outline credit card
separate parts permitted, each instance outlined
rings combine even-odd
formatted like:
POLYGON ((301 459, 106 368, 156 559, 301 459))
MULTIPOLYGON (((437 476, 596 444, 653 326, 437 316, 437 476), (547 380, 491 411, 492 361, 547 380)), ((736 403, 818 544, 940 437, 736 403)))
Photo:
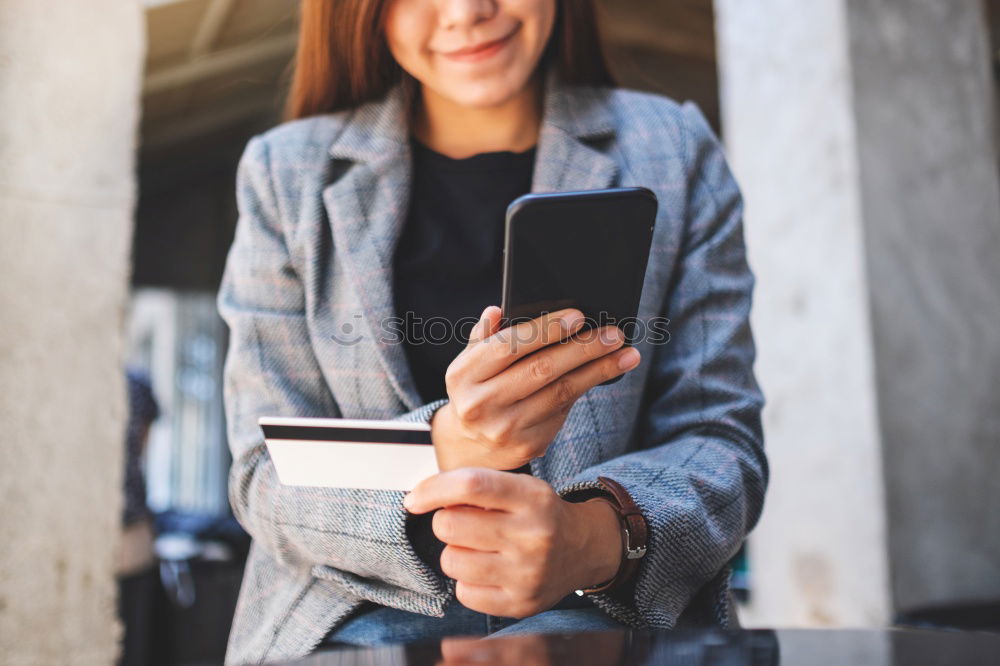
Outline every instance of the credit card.
POLYGON ((259 423, 264 435, 267 448, 282 484, 296 486, 393 490, 409 491, 420 481, 439 472, 429 424, 384 420, 278 417, 260 417, 259 423))

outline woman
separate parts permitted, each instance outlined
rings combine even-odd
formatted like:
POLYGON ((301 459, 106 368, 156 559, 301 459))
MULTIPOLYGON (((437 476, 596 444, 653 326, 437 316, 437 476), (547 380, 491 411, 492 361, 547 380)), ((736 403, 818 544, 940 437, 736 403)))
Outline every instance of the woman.
POLYGON ((752 373, 754 351, 748 321, 752 284, 742 241, 740 196, 716 140, 696 106, 614 88, 601 59, 590 2, 572 0, 306 0, 288 122, 249 141, 237 177, 240 219, 219 295, 219 309, 232 330, 225 385, 232 452, 231 501, 235 514, 254 539, 229 644, 228 663, 292 658, 324 645, 365 644, 450 635, 699 623, 729 625, 727 564, 759 516, 767 475, 759 416, 762 399, 752 373), (612 327, 598 336, 576 335, 580 313, 566 309, 534 322, 562 344, 506 346, 498 329, 501 237, 505 204, 526 191, 580 190, 631 185, 652 188, 660 203, 639 318, 669 317, 669 342, 640 341, 628 350, 612 327), (260 415, 405 419, 429 422, 441 471, 404 496, 395 492, 286 487, 278 483, 256 423, 260 415), (460 326, 470 314, 476 326, 448 345, 411 335, 384 335, 394 317, 460 326), (624 372, 616 384, 596 386, 624 372))

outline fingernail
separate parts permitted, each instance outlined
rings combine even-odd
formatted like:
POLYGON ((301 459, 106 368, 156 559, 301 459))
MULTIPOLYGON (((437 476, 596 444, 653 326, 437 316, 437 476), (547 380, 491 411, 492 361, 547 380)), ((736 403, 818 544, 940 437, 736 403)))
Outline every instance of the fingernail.
POLYGON ((405 508, 409 511, 412 507, 413 502, 411 498, 411 494, 404 495, 403 504, 404 508, 405 508))
POLYGON ((609 346, 614 346, 623 340, 623 332, 616 326, 612 326, 607 328, 603 337, 603 342, 609 346))
POLYGON ((629 370, 637 366, 640 360, 640 353, 634 348, 629 348, 620 355, 618 362, 618 366, 620 370, 629 370))
POLYGON ((561 316, 560 324, 564 332, 571 332, 576 328, 583 318, 582 312, 577 311, 561 316))

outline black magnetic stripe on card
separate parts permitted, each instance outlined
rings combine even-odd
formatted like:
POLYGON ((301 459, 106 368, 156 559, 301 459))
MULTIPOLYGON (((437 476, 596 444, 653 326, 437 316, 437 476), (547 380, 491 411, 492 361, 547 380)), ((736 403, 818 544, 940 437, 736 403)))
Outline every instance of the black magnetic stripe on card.
POLYGON ((432 445, 431 432, 420 430, 404 430, 356 428, 332 426, 321 427, 317 426, 261 425, 265 439, 344 442, 369 443, 414 444, 432 445))

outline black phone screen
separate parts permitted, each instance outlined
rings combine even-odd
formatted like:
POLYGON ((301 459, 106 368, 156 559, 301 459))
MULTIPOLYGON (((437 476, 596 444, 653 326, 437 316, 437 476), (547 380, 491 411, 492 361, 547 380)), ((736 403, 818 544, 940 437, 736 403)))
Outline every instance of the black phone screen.
POLYGON ((504 327, 567 307, 580 308, 587 320, 586 326, 620 325, 630 343, 629 332, 636 326, 624 326, 637 315, 657 210, 657 199, 650 189, 636 187, 574 192, 530 194, 517 198, 507 209, 502 307, 504 327))

